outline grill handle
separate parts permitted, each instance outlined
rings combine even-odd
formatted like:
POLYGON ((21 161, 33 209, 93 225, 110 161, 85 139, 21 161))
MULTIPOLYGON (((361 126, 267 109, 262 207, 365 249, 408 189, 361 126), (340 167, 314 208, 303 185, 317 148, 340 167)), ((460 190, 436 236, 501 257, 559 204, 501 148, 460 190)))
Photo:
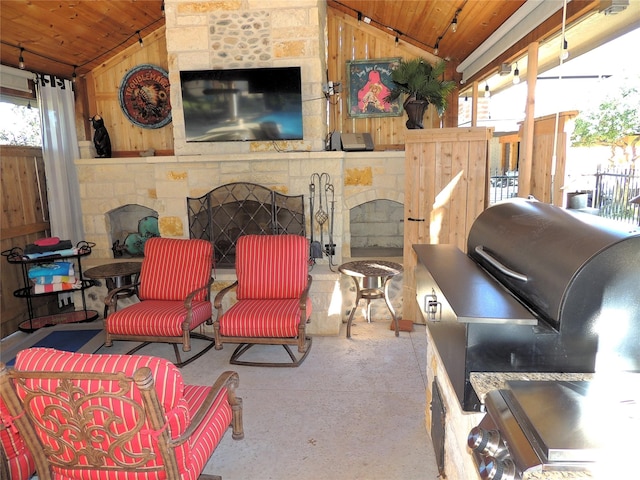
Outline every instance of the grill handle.
POLYGON ((488 262, 494 267, 498 270, 505 275, 524 282, 527 282, 528 280, 527 276, 511 269, 507 267, 500 262, 484 250, 483 246, 479 245, 475 247, 475 252, 488 262))

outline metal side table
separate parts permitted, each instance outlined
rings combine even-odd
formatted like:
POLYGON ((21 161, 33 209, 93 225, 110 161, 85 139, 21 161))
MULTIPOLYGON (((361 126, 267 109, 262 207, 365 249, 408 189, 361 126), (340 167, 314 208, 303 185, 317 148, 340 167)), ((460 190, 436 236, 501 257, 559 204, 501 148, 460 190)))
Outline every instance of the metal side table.
MULTIPOLYGON (((140 272, 142 262, 137 262, 116 262, 93 267, 84 271, 84 276, 90 279, 104 279, 108 292, 126 285, 131 285, 135 283, 140 272)), ((130 297, 136 293, 135 287, 132 288, 119 294, 119 298, 125 298, 130 297)), ((105 319, 108 313, 108 306, 105 305, 104 314, 105 319)))
POLYGON ((395 328, 395 335, 399 337, 399 323, 392 305, 389 299, 388 291, 390 282, 393 277, 403 272, 403 266, 394 262, 378 260, 362 260, 360 261, 353 261, 342 264, 338 268, 340 272, 348 276, 353 280, 356 290, 356 298, 354 306, 350 314, 347 324, 346 338, 351 338, 351 327, 355 312, 360 299, 367 299, 367 305, 366 318, 369 323, 371 321, 370 310, 370 300, 383 298, 391 314, 395 328))

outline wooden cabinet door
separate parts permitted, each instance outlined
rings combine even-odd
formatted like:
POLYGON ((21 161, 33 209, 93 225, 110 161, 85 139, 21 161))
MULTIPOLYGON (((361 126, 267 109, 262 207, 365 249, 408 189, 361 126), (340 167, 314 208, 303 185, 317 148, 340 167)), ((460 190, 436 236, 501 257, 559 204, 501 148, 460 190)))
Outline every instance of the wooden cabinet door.
POLYGON ((403 298, 403 318, 422 323, 422 317, 416 314, 415 288, 415 269, 417 258, 412 246, 416 244, 429 244, 443 243, 453 244, 465 252, 468 233, 474 220, 487 207, 489 142, 492 136, 492 130, 484 127, 456 128, 413 130, 407 132, 405 146, 404 263, 403 298))

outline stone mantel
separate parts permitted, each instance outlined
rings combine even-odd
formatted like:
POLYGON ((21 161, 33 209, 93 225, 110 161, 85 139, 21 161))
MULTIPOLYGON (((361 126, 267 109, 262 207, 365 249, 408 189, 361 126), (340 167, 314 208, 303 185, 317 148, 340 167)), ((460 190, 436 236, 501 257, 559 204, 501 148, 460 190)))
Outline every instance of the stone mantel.
MULTIPOLYGON (((155 156, 118 158, 81 158, 76 160, 86 241, 95 243, 90 261, 100 264, 114 261, 107 217, 108 212, 126 205, 140 205, 158 212, 160 234, 164 237, 188 238, 189 232, 186 198, 200 196, 219 186, 235 182, 249 182, 262 185, 285 194, 304 195, 307 236, 310 237, 309 208, 309 188, 312 173, 328 173, 335 192, 333 240, 336 244, 336 253, 332 263, 336 266, 351 255, 350 238, 350 209, 370 201, 384 199, 404 204, 404 151, 346 152, 342 151, 266 152, 227 154, 155 156)), ((342 319, 339 313, 329 313, 339 275, 328 270, 328 258, 317 259, 312 290, 314 305, 312 333, 337 335, 342 319)), ((222 282, 226 274, 215 277, 222 282)), ((316 224, 315 236, 319 237, 316 224)))

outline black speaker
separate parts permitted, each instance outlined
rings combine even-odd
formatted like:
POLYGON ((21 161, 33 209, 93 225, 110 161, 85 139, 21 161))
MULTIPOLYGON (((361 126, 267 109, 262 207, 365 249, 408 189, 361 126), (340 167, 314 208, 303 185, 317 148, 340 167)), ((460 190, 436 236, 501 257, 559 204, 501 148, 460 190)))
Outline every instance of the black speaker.
POLYGON ((329 150, 332 151, 337 151, 342 149, 341 140, 341 136, 340 132, 333 132, 330 137, 329 146, 329 150))

